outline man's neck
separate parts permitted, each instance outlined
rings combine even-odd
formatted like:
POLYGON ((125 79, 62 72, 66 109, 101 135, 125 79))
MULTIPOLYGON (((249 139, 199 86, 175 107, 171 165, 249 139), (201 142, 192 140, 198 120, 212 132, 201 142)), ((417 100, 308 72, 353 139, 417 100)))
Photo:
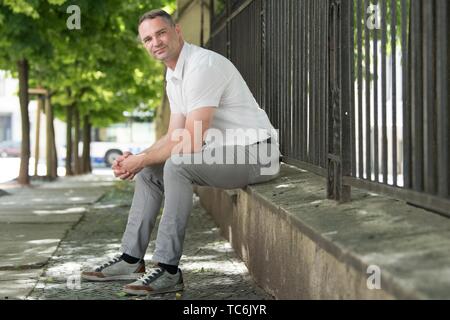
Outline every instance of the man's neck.
POLYGON ((173 71, 175 70, 179 57, 184 46, 184 41, 182 41, 179 52, 178 53, 174 59, 169 60, 171 61, 167 61, 166 60, 165 65, 173 71))

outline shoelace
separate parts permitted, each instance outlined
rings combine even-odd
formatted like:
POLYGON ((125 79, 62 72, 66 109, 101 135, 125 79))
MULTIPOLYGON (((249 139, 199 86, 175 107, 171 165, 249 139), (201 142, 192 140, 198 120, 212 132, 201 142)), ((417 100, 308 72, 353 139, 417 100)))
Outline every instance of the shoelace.
POLYGON ((150 281, 154 279, 159 275, 164 272, 164 269, 157 267, 156 268, 152 268, 151 271, 147 272, 146 274, 139 278, 139 281, 141 281, 146 285, 151 282, 150 281))
POLYGON ((122 260, 123 259, 119 256, 118 256, 114 258, 95 269, 96 272, 100 272, 107 267, 112 265, 122 260))

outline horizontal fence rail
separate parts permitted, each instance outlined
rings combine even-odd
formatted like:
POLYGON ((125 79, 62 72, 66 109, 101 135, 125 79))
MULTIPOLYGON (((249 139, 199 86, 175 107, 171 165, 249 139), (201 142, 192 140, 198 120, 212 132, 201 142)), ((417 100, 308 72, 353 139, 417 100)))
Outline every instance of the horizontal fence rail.
POLYGON ((327 178, 328 197, 343 201, 350 200, 350 185, 384 193, 450 216, 450 163, 449 62, 449 30, 450 2, 444 0, 211 0, 211 37, 207 46, 229 58, 240 71, 261 106, 279 131, 281 151, 285 162, 300 166, 327 178))

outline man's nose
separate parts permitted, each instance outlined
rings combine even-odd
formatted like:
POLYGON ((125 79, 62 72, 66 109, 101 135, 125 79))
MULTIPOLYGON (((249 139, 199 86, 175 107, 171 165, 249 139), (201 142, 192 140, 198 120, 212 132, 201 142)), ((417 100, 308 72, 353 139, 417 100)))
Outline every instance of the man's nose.
POLYGON ((155 46, 158 47, 162 44, 161 38, 160 37, 156 37, 155 42, 155 46))

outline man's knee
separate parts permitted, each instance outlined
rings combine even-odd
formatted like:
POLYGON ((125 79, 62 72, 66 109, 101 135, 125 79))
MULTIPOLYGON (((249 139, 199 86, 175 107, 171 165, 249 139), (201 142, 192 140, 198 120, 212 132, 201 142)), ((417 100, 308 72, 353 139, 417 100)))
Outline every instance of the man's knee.
POLYGON ((177 155, 172 155, 166 162, 164 166, 164 176, 175 174, 185 173, 187 164, 177 155))
POLYGON ((147 183, 151 181, 158 181, 162 178, 162 174, 158 171, 158 168, 149 166, 151 167, 146 167, 141 170, 136 176, 135 178, 136 182, 142 182, 147 183))

